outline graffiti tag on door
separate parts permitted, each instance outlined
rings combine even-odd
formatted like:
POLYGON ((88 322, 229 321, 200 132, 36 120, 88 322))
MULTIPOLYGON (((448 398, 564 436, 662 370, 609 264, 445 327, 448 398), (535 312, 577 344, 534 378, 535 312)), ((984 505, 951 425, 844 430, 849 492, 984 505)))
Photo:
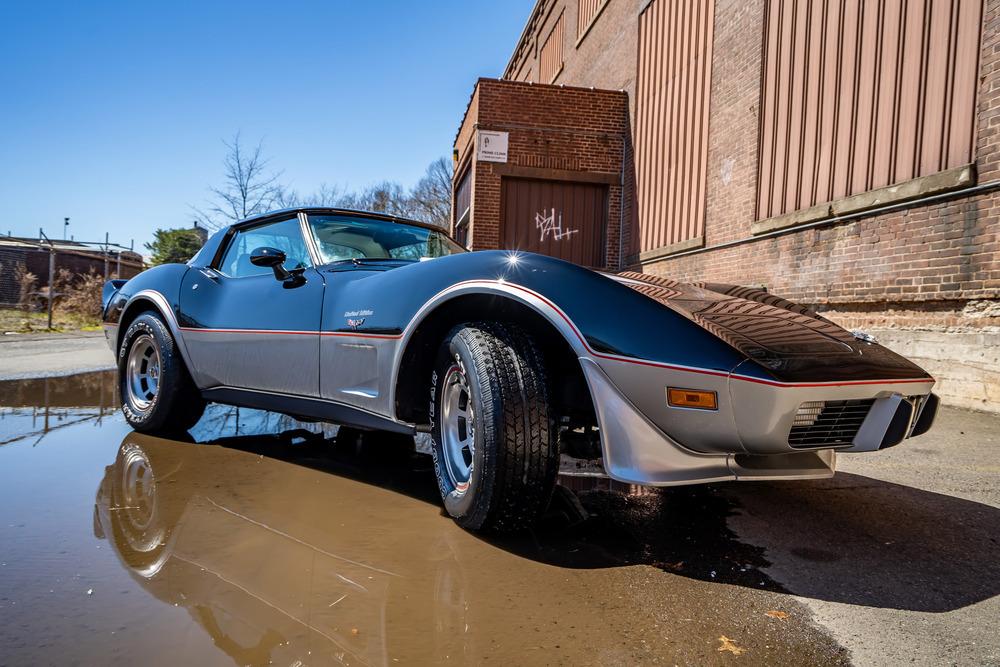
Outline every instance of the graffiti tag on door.
POLYGON ((553 241, 560 241, 569 237, 574 234, 578 233, 579 229, 563 229, 562 225, 561 212, 557 213, 553 207, 547 214, 544 210, 535 214, 535 219, 536 229, 540 231, 540 242, 544 242, 549 235, 553 241))

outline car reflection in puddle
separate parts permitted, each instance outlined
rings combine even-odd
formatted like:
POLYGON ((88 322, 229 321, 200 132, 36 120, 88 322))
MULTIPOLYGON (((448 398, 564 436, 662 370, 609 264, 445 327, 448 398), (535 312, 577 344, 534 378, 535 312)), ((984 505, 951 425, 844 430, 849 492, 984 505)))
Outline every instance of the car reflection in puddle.
POLYGON ((192 617, 237 664, 291 663, 307 655, 352 664, 383 664, 392 655, 463 657, 469 647, 465 578, 456 551, 473 538, 455 528, 428 503, 407 501, 393 492, 346 478, 326 476, 320 485, 317 471, 252 454, 271 447, 298 448, 297 455, 311 458, 303 449, 328 446, 322 435, 297 431, 276 436, 241 437, 238 449, 182 443, 131 433, 122 443, 114 464, 108 467, 97 494, 94 515, 94 533, 110 542, 133 578, 160 601, 185 607, 192 617))

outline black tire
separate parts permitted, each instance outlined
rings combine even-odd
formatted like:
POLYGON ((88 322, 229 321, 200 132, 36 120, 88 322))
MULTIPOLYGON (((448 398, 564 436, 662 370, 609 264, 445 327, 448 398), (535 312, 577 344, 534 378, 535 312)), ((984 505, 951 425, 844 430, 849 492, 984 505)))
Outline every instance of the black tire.
POLYGON ((548 390, 543 357, 533 338, 517 325, 483 322, 463 324, 451 331, 439 350, 431 380, 431 407, 434 468, 446 511, 465 529, 508 533, 530 526, 545 510, 552 495, 559 463, 558 443, 548 401, 548 390), (454 457, 455 447, 446 448, 445 437, 453 443, 469 443, 472 447, 460 450, 469 472, 455 475, 455 468, 465 471, 454 457), (471 405, 471 417, 452 419, 451 414, 464 414, 471 405), (455 407, 444 409, 447 400, 455 407), (466 422, 464 439, 461 423, 466 422))
POLYGON ((172 335, 158 314, 150 311, 139 315, 130 325, 123 336, 118 357, 119 390, 124 416, 132 428, 140 432, 183 432, 195 425, 204 412, 206 403, 192 381, 172 335), (130 390, 130 356, 137 343, 145 348, 152 347, 159 362, 154 392, 139 396, 145 391, 141 388, 130 390))

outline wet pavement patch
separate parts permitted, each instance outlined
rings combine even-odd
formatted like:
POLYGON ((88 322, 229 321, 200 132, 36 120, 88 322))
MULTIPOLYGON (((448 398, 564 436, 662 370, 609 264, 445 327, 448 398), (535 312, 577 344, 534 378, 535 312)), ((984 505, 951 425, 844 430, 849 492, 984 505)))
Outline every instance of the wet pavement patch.
POLYGON ((726 526, 737 505, 715 486, 630 494, 596 488, 558 491, 548 514, 534 530, 516 536, 486 537, 462 531, 443 514, 428 457, 400 449, 398 439, 340 434, 333 428, 264 412, 212 406, 187 438, 162 438, 132 433, 115 410, 113 373, 0 384, 0 663, 26 664, 58 662, 172 664, 426 664, 431 662, 521 664, 834 664, 846 662, 845 652, 812 623, 807 612, 761 572, 768 560, 763 550, 741 543, 726 526))

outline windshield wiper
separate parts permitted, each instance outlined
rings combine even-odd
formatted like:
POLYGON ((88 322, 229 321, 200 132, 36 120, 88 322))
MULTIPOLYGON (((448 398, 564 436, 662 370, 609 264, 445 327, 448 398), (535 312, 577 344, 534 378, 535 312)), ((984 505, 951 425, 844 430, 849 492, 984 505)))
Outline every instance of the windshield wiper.
POLYGON ((396 258, 351 258, 351 262, 356 266, 372 264, 376 264, 394 262, 411 262, 416 260, 396 258))
POLYGON ((377 266, 391 268, 389 265, 397 264, 415 263, 415 260, 392 258, 350 258, 331 262, 327 265, 332 269, 343 269, 349 267, 363 267, 368 266, 372 267, 377 266))

